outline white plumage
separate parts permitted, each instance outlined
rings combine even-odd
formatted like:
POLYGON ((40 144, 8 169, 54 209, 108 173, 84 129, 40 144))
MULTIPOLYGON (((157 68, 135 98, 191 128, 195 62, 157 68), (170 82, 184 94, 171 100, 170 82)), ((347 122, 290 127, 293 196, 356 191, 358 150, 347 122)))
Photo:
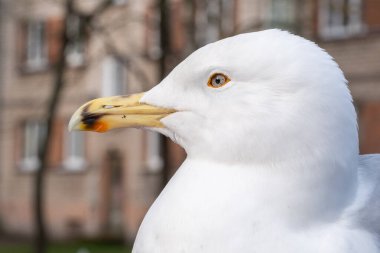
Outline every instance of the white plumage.
POLYGON ((133 249, 133 253, 176 253, 180 252, 229 253, 315 252, 332 253, 380 253, 378 245, 380 232, 380 155, 359 156, 356 114, 344 75, 332 58, 315 44, 303 38, 278 30, 269 30, 260 32, 239 35, 210 44, 196 51, 180 64, 157 86, 145 94, 141 102, 178 111, 160 120, 166 127, 153 129, 166 135, 186 149, 188 157, 152 206, 142 223, 133 249), (232 80, 224 86, 218 89, 207 87, 207 79, 214 73, 223 73, 232 80))

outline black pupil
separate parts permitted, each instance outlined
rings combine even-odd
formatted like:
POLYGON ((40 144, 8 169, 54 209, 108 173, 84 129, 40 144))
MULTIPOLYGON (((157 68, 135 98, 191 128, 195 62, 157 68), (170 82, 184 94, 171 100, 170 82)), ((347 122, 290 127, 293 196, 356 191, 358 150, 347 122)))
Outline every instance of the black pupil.
POLYGON ((223 79, 219 76, 218 75, 215 79, 215 83, 219 85, 220 83, 221 85, 222 80, 223 79))

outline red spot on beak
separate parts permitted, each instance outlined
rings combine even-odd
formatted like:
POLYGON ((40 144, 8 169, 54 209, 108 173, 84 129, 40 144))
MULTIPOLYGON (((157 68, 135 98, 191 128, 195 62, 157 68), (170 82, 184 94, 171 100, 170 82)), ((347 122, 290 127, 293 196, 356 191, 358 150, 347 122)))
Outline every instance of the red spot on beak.
POLYGON ((91 130, 93 131, 100 132, 106 132, 108 129, 108 127, 106 123, 101 121, 97 121, 97 122, 93 124, 95 125, 93 125, 91 130))

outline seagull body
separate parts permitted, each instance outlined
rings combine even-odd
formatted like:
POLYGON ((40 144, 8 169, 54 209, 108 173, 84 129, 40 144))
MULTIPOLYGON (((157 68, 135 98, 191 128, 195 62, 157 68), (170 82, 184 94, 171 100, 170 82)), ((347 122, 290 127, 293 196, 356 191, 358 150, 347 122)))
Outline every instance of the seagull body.
MULTIPOLYGON (((287 207, 287 203, 295 201, 296 197, 304 198, 316 192, 309 188, 298 188, 296 182, 285 182, 290 178, 285 176, 274 177, 258 168, 238 166, 231 166, 210 162, 187 159, 150 209, 141 226, 134 247, 135 253, 146 252, 260 252, 264 253, 277 252, 302 253, 306 252, 319 253, 379 252, 376 245, 377 239, 370 228, 379 230, 379 203, 377 199, 377 210, 373 207, 367 218, 372 218, 374 223, 370 222, 364 224, 360 216, 366 206, 372 205, 371 196, 375 196, 374 187, 376 182, 373 176, 377 172, 377 185, 380 179, 378 169, 371 171, 370 166, 380 166, 380 159, 369 156, 363 156, 361 169, 364 173, 360 176, 361 192, 347 210, 334 219, 325 220, 316 213, 311 217, 304 218, 301 207, 291 208, 287 207), (307 191, 306 194, 299 191, 307 191), (294 196, 295 194, 306 196, 294 196)), ((323 205, 319 211, 323 214, 324 210, 328 210, 328 206, 323 205)))
POLYGON ((315 44, 303 38, 278 30, 268 30, 260 32, 239 35, 210 44, 196 51, 180 64, 158 85, 148 92, 127 97, 112 97, 90 101, 77 110, 70 123, 70 129, 101 131, 119 127, 141 127, 160 132, 182 146, 187 152, 187 158, 149 210, 139 230, 133 249, 133 253, 175 253, 179 252, 232 253, 310 252, 314 253, 379 253, 380 221, 380 155, 359 156, 356 115, 351 96, 342 71, 329 55, 315 44))

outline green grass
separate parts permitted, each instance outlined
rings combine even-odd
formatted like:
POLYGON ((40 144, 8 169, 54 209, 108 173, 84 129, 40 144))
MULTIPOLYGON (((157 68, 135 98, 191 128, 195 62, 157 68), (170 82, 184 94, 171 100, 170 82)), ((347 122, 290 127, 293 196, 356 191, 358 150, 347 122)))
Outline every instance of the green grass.
MULTIPOLYGON (((130 247, 126 246, 122 244, 111 243, 95 242, 70 242, 66 243, 54 243, 48 246, 48 253, 130 253, 131 251, 130 247)), ((24 243, 0 243, 0 253, 32 253, 33 251, 31 245, 24 243)))

